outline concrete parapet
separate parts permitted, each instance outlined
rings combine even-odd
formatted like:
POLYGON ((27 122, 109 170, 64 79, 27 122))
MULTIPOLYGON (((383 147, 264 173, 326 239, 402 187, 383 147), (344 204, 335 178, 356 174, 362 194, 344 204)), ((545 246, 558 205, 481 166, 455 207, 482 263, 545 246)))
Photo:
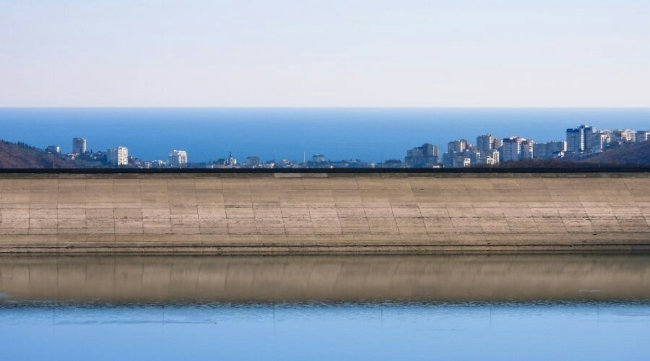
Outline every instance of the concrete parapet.
POLYGON ((626 252, 650 250, 650 173, 555 173, 525 174, 366 173, 348 173, 78 174, 0 174, 0 253, 171 253, 252 254, 371 253, 536 252, 626 252))

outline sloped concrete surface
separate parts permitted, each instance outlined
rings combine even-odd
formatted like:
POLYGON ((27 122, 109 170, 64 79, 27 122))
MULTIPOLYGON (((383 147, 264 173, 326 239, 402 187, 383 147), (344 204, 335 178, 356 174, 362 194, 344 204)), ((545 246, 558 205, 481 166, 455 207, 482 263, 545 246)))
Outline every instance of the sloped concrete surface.
POLYGON ((146 254, 169 253, 198 254, 386 253, 525 252, 625 252, 650 250, 650 173, 495 174, 393 173, 300 173, 182 174, 0 174, 0 253, 135 253, 146 254))

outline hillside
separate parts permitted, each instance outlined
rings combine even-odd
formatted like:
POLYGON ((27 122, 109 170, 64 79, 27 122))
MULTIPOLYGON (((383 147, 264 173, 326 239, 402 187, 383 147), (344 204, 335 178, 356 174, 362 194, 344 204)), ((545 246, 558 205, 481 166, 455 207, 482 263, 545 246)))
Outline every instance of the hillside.
POLYGON ((526 159, 526 160, 503 162, 495 166, 497 168, 551 168, 556 169, 579 168, 593 167, 594 165, 589 164, 581 163, 559 159, 526 159))
POLYGON ((81 162, 64 159, 55 155, 49 154, 42 150, 22 143, 12 143, 0 140, 0 168, 73 168, 88 167, 81 162))
MULTIPOLYGON (((556 169, 606 167, 613 167, 622 166, 626 167, 641 166, 650 166, 650 142, 632 144, 610 149, 587 158, 579 159, 534 159, 500 163, 496 168, 551 168, 556 169)), ((482 168, 488 166, 478 166, 482 168)))
POLYGON ((650 165, 650 142, 642 142, 644 143, 639 143, 627 145, 605 151, 587 159, 581 161, 588 164, 613 165, 650 165))

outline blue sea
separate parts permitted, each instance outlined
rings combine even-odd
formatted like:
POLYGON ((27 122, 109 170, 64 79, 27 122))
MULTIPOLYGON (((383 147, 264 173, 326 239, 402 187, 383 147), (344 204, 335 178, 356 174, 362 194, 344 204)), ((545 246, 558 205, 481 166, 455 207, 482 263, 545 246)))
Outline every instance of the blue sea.
POLYGON ((131 155, 147 160, 165 159, 171 149, 187 149, 190 162, 200 162, 226 157, 230 151, 239 160, 254 154, 265 160, 298 160, 319 153, 331 160, 358 159, 375 162, 393 158, 404 158, 406 150, 427 142, 439 145, 443 150, 450 140, 464 138, 473 143, 478 135, 489 133, 499 137, 518 135, 540 142, 565 139, 565 129, 586 123, 601 129, 623 128, 650 129, 650 108, 636 109, 550 109, 500 108, 478 109, 426 108, 169 108, 0 108, 0 138, 12 142, 20 141, 42 148, 51 145, 60 145, 63 152, 70 152, 72 138, 78 136, 87 138, 88 148, 96 151, 119 145, 127 146, 131 155))

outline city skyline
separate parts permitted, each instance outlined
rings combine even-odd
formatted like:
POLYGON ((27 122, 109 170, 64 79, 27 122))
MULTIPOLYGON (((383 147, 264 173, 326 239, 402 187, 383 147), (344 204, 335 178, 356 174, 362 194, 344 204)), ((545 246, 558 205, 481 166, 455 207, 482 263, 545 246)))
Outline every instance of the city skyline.
POLYGON ((537 142, 532 138, 517 136, 500 137, 487 133, 477 136, 475 145, 463 138, 451 140, 447 143, 447 152, 442 152, 439 145, 426 142, 406 151, 405 159, 387 158, 378 163, 358 158, 349 158, 338 160, 328 159, 323 153, 314 153, 308 162, 306 152, 304 152, 302 161, 286 158, 264 160, 254 154, 246 154, 245 161, 239 161, 230 151, 227 157, 214 159, 208 161, 190 162, 187 150, 177 149, 170 150, 166 161, 159 159, 144 159, 129 155, 127 146, 115 146, 103 151, 95 152, 87 149, 87 139, 83 137, 72 137, 72 152, 63 155, 59 145, 50 145, 45 148, 45 152, 56 155, 61 155, 73 160, 78 158, 82 160, 100 162, 114 167, 127 166, 139 168, 182 168, 186 167, 231 168, 317 168, 321 167, 368 168, 380 167, 401 168, 462 168, 478 166, 495 166, 501 163, 514 162, 525 160, 546 160, 553 159, 574 161, 620 147, 627 144, 650 142, 650 131, 625 128, 613 129, 598 129, 590 125, 582 124, 574 128, 566 128, 565 140, 553 140, 545 142, 537 142))

